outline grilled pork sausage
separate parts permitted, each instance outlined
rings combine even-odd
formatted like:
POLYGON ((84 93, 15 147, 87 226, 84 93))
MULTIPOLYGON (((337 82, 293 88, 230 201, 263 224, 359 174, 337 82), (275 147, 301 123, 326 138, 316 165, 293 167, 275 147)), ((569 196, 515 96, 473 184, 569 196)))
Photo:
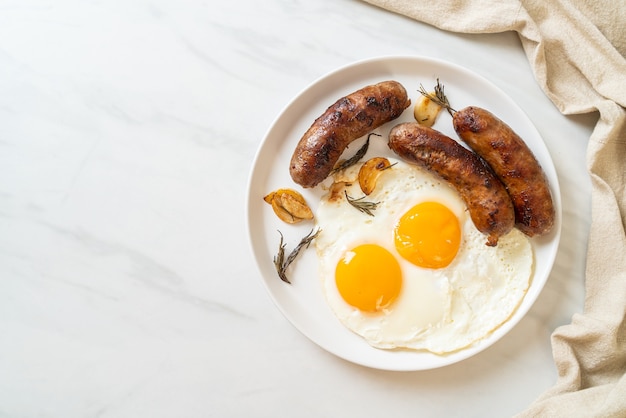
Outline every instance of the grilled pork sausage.
POLYGON ((313 187, 324 180, 332 170, 343 152, 350 143, 384 124, 400 116, 411 102, 404 87, 396 81, 385 81, 374 85, 367 86, 340 99, 328 108, 321 116, 316 119, 297 144, 290 163, 290 175, 295 182, 304 187, 313 187))
POLYGON ((544 172, 532 152, 524 141, 504 122, 488 111, 477 107, 469 106, 455 113, 453 119, 454 128, 461 139, 475 152, 488 163, 507 189, 515 208, 516 225, 522 232, 531 237, 545 234, 550 231, 554 223, 555 211, 549 185, 544 172))
POLYGON ((487 165, 475 154, 454 140, 440 132, 413 122, 400 124, 391 129, 389 136, 389 147, 404 160, 417 164, 442 178, 458 191, 468 208, 470 216, 476 228, 487 236, 487 246, 497 246, 498 239, 511 231, 514 226, 514 213, 511 200, 504 186, 487 165))

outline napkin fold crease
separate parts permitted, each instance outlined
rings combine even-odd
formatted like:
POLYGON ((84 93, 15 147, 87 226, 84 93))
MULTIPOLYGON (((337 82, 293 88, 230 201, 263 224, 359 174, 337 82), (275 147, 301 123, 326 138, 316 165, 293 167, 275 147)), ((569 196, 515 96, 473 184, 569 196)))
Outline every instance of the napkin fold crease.
POLYGON ((463 33, 496 33, 510 31, 517 32, 538 84, 562 114, 598 113, 599 119, 588 141, 586 166, 592 185, 592 217, 588 243, 585 278, 585 302, 581 313, 574 314, 570 323, 557 328, 550 337, 557 376, 556 383, 517 417, 626 417, 626 137, 626 2, 621 0, 441 0, 434 2, 411 0, 364 0, 369 3, 447 31, 463 33))

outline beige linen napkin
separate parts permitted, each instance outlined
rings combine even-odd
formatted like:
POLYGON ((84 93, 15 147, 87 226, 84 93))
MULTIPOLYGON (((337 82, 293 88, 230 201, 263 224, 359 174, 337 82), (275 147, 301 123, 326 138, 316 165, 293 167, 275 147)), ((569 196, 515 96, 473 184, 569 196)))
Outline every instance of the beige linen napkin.
POLYGON ((588 243, 585 304, 582 313, 574 315, 570 324, 557 328, 552 335, 553 354, 558 374, 555 385, 521 413, 518 417, 626 417, 626 109, 626 3, 622 0, 447 0, 430 1, 410 0, 364 0, 370 3, 448 31, 471 33, 517 32, 538 82, 543 90, 563 114, 599 112, 599 119, 589 141, 587 151, 587 167, 592 183, 592 223, 588 243))

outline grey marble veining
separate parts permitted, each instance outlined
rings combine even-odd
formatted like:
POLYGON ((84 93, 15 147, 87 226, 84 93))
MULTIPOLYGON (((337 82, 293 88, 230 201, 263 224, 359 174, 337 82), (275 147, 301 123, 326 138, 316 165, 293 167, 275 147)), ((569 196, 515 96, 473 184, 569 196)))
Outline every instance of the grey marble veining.
POLYGON ((269 417, 374 416, 509 416, 525 407, 553 383, 556 375, 551 356, 550 333, 582 309, 584 294, 584 261, 590 217, 590 185, 585 169, 585 149, 595 118, 561 116, 537 86, 515 34, 475 35, 450 34, 354 0, 306 2, 281 0, 236 2, 139 0, 104 2, 27 0, 0 2, 0 417, 269 417), (501 341, 469 360, 440 369, 411 373, 394 373, 368 369, 345 362, 320 349, 290 325, 275 307, 262 285, 248 246, 244 215, 248 175, 257 147, 275 117, 297 93, 326 72, 355 61, 383 55, 423 55, 455 62, 489 78, 520 105, 540 131, 553 157, 560 181, 564 209, 562 239, 552 275, 530 313, 501 341))

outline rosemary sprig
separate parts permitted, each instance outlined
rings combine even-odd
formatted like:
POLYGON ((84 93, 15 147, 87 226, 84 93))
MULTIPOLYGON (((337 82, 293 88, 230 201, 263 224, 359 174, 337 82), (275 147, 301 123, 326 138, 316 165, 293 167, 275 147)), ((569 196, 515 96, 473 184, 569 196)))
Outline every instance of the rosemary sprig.
POLYGON ((291 285, 291 283, 286 274, 287 269, 297 257, 303 248, 308 248, 311 242, 317 237, 321 230, 319 228, 314 234, 312 229, 305 237, 301 239, 300 243, 293 249, 286 259, 285 254, 286 243, 284 243, 283 235, 279 230, 280 238, 278 252, 273 260, 277 273, 281 280, 291 285))
POLYGON ((369 145, 370 138, 372 135, 381 136, 380 134, 374 133, 370 133, 367 138, 363 146, 350 158, 339 163, 335 166, 331 172, 331 174, 338 172, 347 168, 359 162, 367 152, 369 145))
POLYGON ((434 96, 430 93, 426 91, 422 84, 420 84, 419 92, 424 96, 435 102, 437 104, 443 107, 445 107, 449 114, 453 117, 453 112, 457 112, 451 106, 446 95, 445 96, 444 87, 440 82, 438 77, 437 79, 437 83, 434 89, 435 94, 434 96))
POLYGON ((377 207, 380 202, 362 201, 366 197, 365 195, 360 198, 353 198, 349 196, 345 190, 344 191, 345 197, 349 204, 350 204, 357 209, 362 212, 370 216, 374 216, 373 212, 377 207))

